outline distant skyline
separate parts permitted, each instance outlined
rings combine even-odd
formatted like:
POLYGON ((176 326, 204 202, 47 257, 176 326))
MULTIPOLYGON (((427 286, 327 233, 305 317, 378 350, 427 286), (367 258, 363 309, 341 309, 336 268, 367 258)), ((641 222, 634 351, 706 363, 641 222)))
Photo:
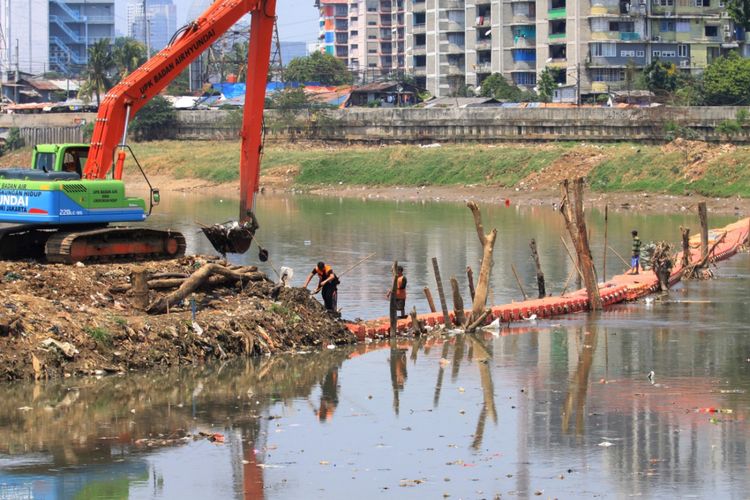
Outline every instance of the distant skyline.
MULTIPOLYGON (((277 12, 280 41, 291 41, 312 42, 316 41, 319 29, 318 11, 314 6, 314 0, 277 0, 277 12)), ((115 28, 119 35, 127 34, 127 5, 129 0, 115 0, 115 28)), ((194 0, 173 0, 177 10, 177 18, 178 26, 184 25, 187 21, 186 17, 189 9, 194 0)))

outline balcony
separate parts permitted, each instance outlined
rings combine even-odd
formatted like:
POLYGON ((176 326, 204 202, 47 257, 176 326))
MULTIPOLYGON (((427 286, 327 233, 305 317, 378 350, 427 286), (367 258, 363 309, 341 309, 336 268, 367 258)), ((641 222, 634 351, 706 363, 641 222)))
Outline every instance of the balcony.
POLYGON ((553 34, 549 34, 547 38, 551 41, 562 41, 566 39, 566 33, 557 33, 553 34))
POLYGON ((512 15, 511 25, 535 25, 536 21, 535 15, 527 14, 512 15))
POLYGON ((449 65, 447 70, 447 74, 450 76, 461 76, 465 74, 464 68, 462 66, 456 65, 449 65))
POLYGON ((485 74, 490 73, 492 72, 491 63, 489 62, 485 62, 483 63, 479 63, 477 64, 475 69, 476 73, 481 74, 485 74))
POLYGON ((514 48, 534 48, 536 45, 536 39, 522 36, 514 36, 514 40, 513 45, 514 48))
POLYGON ((462 0, 438 0, 439 8, 444 9, 449 9, 464 10, 465 6, 465 2, 462 0))
POLYGON ((420 45, 415 45, 412 50, 413 54, 413 55, 417 56, 422 55, 426 55, 426 46, 427 45, 424 44, 420 45))
POLYGON ((548 12, 548 19, 552 20, 559 19, 565 19, 566 17, 566 9, 567 8, 563 7, 562 8, 550 9, 548 12))
POLYGON ((514 69, 524 71, 532 70, 536 70, 536 60, 520 61, 514 61, 514 69))
POLYGON ((477 16, 477 17, 475 21, 475 26, 478 27, 489 27, 491 24, 490 16, 477 16))
POLYGON ((465 45, 460 45, 453 43, 449 43, 447 49, 447 53, 450 54, 463 54, 465 51, 465 45))
POLYGON ((476 50, 480 51, 483 50, 491 50, 492 46, 492 44, 491 40, 481 40, 476 42, 476 50))
POLYGON ((426 27, 424 23, 420 23, 422 24, 414 24, 412 28, 412 33, 415 34, 424 34, 426 30, 426 27))
POLYGON ((414 75, 419 77, 423 77, 426 76, 426 67, 424 66, 414 67, 414 75))
POLYGON ((439 24, 441 31, 454 32, 465 32, 465 25, 455 21, 447 20, 441 20, 439 24))
POLYGON ((424 1, 414 1, 412 4, 412 12, 415 13, 421 13, 426 11, 426 2, 424 1))
POLYGON ((620 37, 619 35, 620 40, 625 41, 640 41, 641 37, 640 33, 634 32, 620 32, 620 37))

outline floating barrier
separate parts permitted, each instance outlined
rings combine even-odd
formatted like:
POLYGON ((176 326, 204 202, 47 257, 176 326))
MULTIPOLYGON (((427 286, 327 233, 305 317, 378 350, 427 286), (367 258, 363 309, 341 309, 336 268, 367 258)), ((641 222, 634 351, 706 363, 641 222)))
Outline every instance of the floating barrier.
MULTIPOLYGON (((582 289, 559 297, 547 297, 491 307, 491 313, 486 319, 487 324, 496 319, 505 324, 527 320, 534 315, 538 318, 547 318, 590 310, 586 289, 582 289)), ((623 274, 614 276, 609 280, 599 285, 599 291, 605 307, 624 302, 636 300, 656 291, 660 285, 654 271, 648 270, 636 275, 623 274)), ((710 262, 721 261, 733 256, 747 239, 750 231, 750 218, 745 218, 722 228, 711 231, 709 237, 710 262)), ((387 316, 369 321, 347 324, 348 329, 359 339, 385 337, 390 333, 390 321, 387 316)), ((444 315, 440 312, 418 315, 418 319, 428 326, 433 327, 444 325, 444 315)), ((685 270, 682 266, 682 252, 680 252, 673 267, 669 282, 671 286, 680 281, 685 270)), ((689 263, 694 264, 701 260, 700 237, 696 240, 691 238, 689 263)), ((412 328, 412 318, 398 320, 396 329, 400 332, 406 332, 412 328)), ((451 320, 455 322, 455 315, 450 312, 451 320)))

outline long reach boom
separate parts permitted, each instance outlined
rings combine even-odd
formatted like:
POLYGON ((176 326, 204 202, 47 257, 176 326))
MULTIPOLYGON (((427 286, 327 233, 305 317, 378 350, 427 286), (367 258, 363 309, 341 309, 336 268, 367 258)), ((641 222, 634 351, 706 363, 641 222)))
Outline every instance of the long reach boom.
POLYGON ((217 0, 198 18, 178 31, 171 43, 126 77, 106 94, 100 106, 83 175, 87 179, 105 179, 109 171, 114 168, 113 179, 121 180, 125 154, 122 148, 115 159, 116 149, 126 144, 128 123, 144 105, 166 87, 194 60, 243 16, 250 13, 251 20, 245 102, 241 134, 240 179, 240 204, 239 221, 248 221, 259 182, 260 160, 262 152, 262 119, 266 85, 275 18, 275 0, 217 0))

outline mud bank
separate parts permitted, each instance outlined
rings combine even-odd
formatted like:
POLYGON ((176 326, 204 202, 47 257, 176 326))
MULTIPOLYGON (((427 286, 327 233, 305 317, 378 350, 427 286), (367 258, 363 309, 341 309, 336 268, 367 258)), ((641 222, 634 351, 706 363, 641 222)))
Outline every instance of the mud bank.
MULTIPOLYGON (((210 359, 222 359, 307 349, 334 344, 348 344, 356 341, 341 321, 327 314, 320 303, 301 288, 283 288, 274 290, 275 284, 266 277, 245 283, 234 282, 224 283, 209 282, 197 291, 190 300, 171 308, 167 314, 150 315, 134 308, 134 296, 128 290, 131 272, 142 267, 152 274, 188 275, 208 262, 217 262, 213 257, 192 256, 181 259, 140 264, 100 264, 80 266, 54 265, 29 262, 0 262, 0 380, 57 378, 75 375, 95 375, 178 365, 200 364, 210 359)), ((150 290, 151 301, 158 299, 170 290, 150 290)))

